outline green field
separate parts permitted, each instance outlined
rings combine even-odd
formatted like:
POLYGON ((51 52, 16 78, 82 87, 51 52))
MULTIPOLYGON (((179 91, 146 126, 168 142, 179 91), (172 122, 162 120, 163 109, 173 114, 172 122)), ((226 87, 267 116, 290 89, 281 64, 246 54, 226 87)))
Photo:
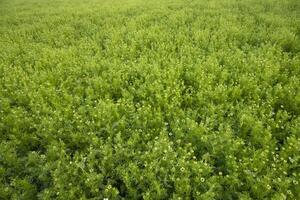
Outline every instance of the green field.
POLYGON ((258 200, 262 199, 283 200, 300 200, 300 0, 43 0, 0 0, 0 200, 17 200, 54 199, 67 200, 90 199, 97 200, 110 199, 149 199, 258 200))

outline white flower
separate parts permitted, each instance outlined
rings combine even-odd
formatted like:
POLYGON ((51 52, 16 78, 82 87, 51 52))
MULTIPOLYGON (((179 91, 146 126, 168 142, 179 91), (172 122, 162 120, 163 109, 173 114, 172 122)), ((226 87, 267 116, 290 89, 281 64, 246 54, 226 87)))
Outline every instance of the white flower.
POLYGON ((293 183, 296 185, 298 185, 298 181, 294 180, 293 179, 293 183))

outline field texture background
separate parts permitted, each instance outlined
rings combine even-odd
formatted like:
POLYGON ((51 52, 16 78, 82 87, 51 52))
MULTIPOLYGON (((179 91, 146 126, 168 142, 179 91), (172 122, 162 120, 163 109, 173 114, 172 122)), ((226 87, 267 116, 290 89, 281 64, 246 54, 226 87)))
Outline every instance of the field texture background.
POLYGON ((229 200, 272 199, 276 200, 300 199, 300 15, 300 0, 292 0, 136 0, 0 0, 0 199, 32 200, 37 199, 165 199, 209 199, 229 200))

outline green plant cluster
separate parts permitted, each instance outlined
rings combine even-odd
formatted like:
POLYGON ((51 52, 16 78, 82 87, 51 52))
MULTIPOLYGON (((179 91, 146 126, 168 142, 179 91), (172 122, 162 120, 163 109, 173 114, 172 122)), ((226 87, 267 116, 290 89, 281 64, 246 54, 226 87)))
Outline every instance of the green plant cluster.
POLYGON ((0 0, 0 199, 30 200, 39 199, 95 199, 177 199, 230 200, 271 199, 275 200, 300 199, 300 4, 298 0, 132 0, 0 0))

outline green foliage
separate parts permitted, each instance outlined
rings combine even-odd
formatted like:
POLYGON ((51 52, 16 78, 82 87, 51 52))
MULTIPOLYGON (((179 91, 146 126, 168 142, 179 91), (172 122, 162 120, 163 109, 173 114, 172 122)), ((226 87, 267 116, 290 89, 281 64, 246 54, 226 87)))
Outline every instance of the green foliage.
POLYGON ((72 0, 0 0, 0 199, 147 199, 244 199, 300 199, 300 7, 298 0, 208 0, 164 0, 160 1, 126 0, 92 0, 86 1, 72 0))

